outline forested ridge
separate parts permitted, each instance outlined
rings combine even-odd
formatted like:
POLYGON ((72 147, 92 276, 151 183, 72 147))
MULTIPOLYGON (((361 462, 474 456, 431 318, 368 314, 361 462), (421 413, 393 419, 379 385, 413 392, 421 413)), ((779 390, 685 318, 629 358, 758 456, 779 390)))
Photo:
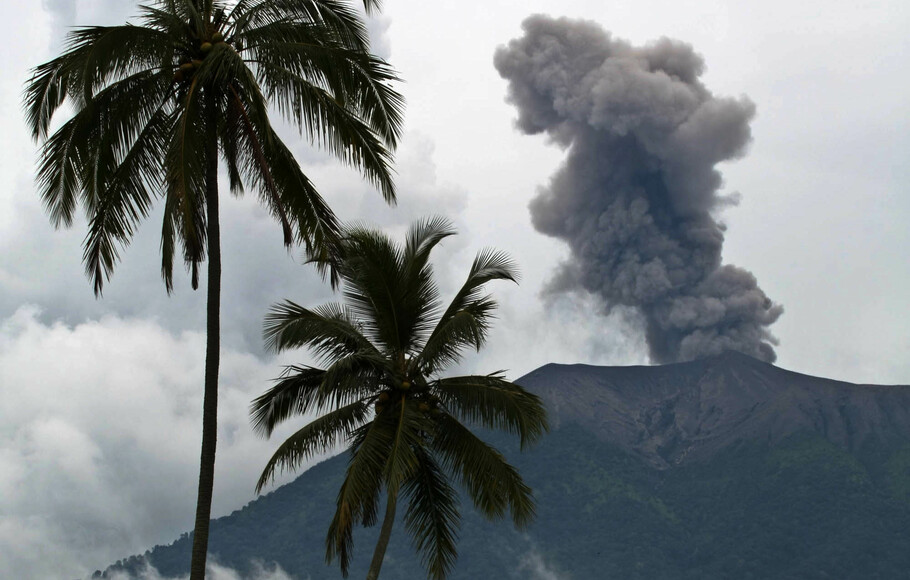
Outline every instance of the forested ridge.
MULTIPOLYGON (((462 501, 464 518, 458 546, 459 557, 452 579, 507 577, 534 578, 533 567, 543 565, 560 578, 668 578, 901 578, 910 570, 910 441, 890 427, 868 436, 852 448, 831 440, 832 426, 802 429, 775 440, 741 438, 709 457, 660 469, 561 413, 555 429, 534 448, 521 454, 512 439, 487 433, 487 439, 503 450, 535 492, 539 515, 527 533, 516 532, 510 525, 485 522, 462 501)), ((248 571, 254 563, 277 563, 293 577, 317 579, 341 578, 338 569, 324 564, 324 530, 330 518, 347 457, 342 455, 315 466, 297 479, 212 524, 212 553, 221 564, 248 571)), ((113 567, 138 570, 145 558, 164 575, 184 574, 190 542, 186 535, 169 546, 160 546, 113 567)), ((383 574, 390 579, 426 577, 404 533, 393 534, 383 574)), ((353 578, 364 575, 376 528, 355 533, 355 557, 351 571, 353 578)), ((553 367, 542 377, 551 383, 572 367, 553 367)), ((641 371, 625 371, 630 380, 644 380, 641 371)), ((738 376, 748 376, 739 365, 746 359, 733 363, 738 376)), ((785 372, 766 364, 771 373, 785 372)))

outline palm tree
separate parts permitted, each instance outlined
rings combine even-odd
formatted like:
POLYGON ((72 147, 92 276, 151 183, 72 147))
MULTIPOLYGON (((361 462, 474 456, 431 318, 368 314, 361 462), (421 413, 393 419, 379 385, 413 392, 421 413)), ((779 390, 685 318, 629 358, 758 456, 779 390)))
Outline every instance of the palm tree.
POLYGON ((352 454, 327 537, 327 563, 338 557, 343 574, 347 577, 353 544, 352 527, 357 520, 367 527, 376 523, 382 488, 387 493, 386 510, 367 579, 377 579, 391 532, 400 496, 408 501, 404 521, 430 577, 443 580, 455 563, 459 500, 451 480, 460 481, 475 505, 487 518, 499 518, 509 511, 517 527, 527 525, 535 513, 531 491, 499 452, 474 435, 461 421, 518 434, 522 447, 538 439, 548 427, 541 399, 505 379, 502 373, 444 378, 437 376, 445 367, 459 360, 464 349, 483 346, 497 304, 482 289, 492 280, 516 280, 515 269, 506 254, 488 249, 478 254, 464 284, 444 311, 428 260, 432 248, 455 231, 445 219, 435 218, 412 225, 403 248, 381 233, 359 226, 347 230, 342 239, 339 273, 345 301, 307 309, 288 301, 272 307, 265 321, 266 346, 274 351, 307 346, 327 368, 289 366, 275 385, 251 404, 253 428, 268 437, 277 425, 293 416, 315 412, 321 415, 287 439, 268 462, 257 484, 257 493, 280 471, 297 469, 304 460, 346 442, 352 454))
MULTIPOLYGON (((193 580, 204 577, 215 458, 221 265, 218 211, 219 152, 226 167, 231 190, 237 196, 247 187, 254 189, 282 227, 286 246, 301 242, 310 254, 329 256, 339 230, 335 217, 273 128, 268 112, 269 103, 315 142, 364 173, 390 203, 396 198, 389 163, 401 129, 403 100, 389 85, 397 78, 387 64, 369 53, 368 35, 358 14, 338 0, 240 0, 232 5, 214 0, 160 0, 141 8, 140 24, 79 28, 68 35, 64 54, 35 68, 25 90, 26 116, 35 140, 43 142, 36 181, 54 226, 71 226, 77 206, 82 205, 89 220, 82 258, 98 297, 139 223, 147 217, 156 198, 164 198, 161 270, 168 293, 173 289, 172 270, 178 243, 196 289, 199 264, 208 257, 207 328, 202 452, 191 573, 193 580), (48 137, 52 117, 67 100, 73 115, 48 137)), ((376 8, 376 0, 363 1, 368 10, 376 8)))

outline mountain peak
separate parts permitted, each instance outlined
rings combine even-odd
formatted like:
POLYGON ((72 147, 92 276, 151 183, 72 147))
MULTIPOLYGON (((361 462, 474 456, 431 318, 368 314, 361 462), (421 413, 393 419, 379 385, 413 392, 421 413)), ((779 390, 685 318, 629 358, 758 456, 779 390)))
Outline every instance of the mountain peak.
POLYGON ((578 423, 603 440, 617 445, 662 470, 689 461, 708 458, 739 441, 754 438, 773 443, 800 431, 815 431, 843 448, 853 449, 872 438, 887 437, 897 433, 910 437, 910 387, 895 386, 857 385, 790 372, 733 350, 689 362, 655 366, 601 367, 588 365, 545 365, 517 381, 542 396, 549 406, 553 424, 578 423))

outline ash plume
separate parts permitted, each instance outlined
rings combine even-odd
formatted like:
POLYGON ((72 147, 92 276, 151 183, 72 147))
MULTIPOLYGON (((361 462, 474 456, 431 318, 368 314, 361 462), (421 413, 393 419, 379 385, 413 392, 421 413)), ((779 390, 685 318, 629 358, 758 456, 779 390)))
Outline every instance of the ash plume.
POLYGON ((568 151, 567 159, 529 206, 536 230, 565 241, 572 252, 549 285, 549 291, 584 290, 602 298, 606 309, 621 305, 635 308, 643 317, 651 360, 660 363, 684 361, 733 349, 773 363, 775 339, 767 328, 781 316, 782 307, 772 302, 758 286, 754 274, 721 261, 724 227, 712 213, 736 201, 719 193, 723 181, 715 164, 743 156, 751 139, 749 124, 756 110, 751 100, 714 96, 699 79, 705 62, 688 44, 665 38, 640 48, 615 38, 594 22, 535 15, 523 21, 524 36, 496 49, 495 67, 509 83, 508 100, 518 108, 517 127, 526 134, 543 133, 568 151))

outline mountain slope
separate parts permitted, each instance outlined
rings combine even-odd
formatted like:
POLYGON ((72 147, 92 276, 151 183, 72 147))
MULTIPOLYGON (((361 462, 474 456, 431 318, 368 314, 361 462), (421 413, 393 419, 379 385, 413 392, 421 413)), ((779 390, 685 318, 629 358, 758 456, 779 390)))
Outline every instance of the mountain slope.
MULTIPOLYGON (((861 386, 791 373, 736 353, 687 363, 657 367, 606 367, 547 365, 518 380, 547 400, 554 431, 530 452, 519 454, 515 442, 492 434, 488 439, 506 452, 535 491, 539 505, 537 521, 527 533, 518 533, 507 523, 487 523, 466 506, 454 580, 484 578, 553 578, 535 571, 542 562, 561 579, 628 578, 902 578, 910 571, 910 387, 861 386)), ((315 580, 341 578, 337 568, 323 564, 323 541, 347 457, 339 456, 314 467, 295 481, 212 523, 211 549, 221 563, 246 571, 253 560, 278 563, 295 577, 315 580)), ((137 570, 144 557, 166 575, 185 573, 190 541, 185 536, 169 546, 159 547, 112 568, 137 570)), ((400 525, 394 535, 382 574, 387 580, 425 577, 400 525)), ((376 529, 355 534, 356 560, 350 577, 363 577, 375 537, 376 529)))
POLYGON ((626 449, 659 468, 709 457, 739 440, 761 440, 775 443, 798 431, 810 430, 853 452, 866 443, 886 439, 910 440, 910 388, 898 386, 858 385, 793 373, 733 351, 718 356, 685 363, 648 367, 599 367, 584 365, 546 365, 518 380, 547 400, 553 424, 576 421, 602 440, 626 449))

